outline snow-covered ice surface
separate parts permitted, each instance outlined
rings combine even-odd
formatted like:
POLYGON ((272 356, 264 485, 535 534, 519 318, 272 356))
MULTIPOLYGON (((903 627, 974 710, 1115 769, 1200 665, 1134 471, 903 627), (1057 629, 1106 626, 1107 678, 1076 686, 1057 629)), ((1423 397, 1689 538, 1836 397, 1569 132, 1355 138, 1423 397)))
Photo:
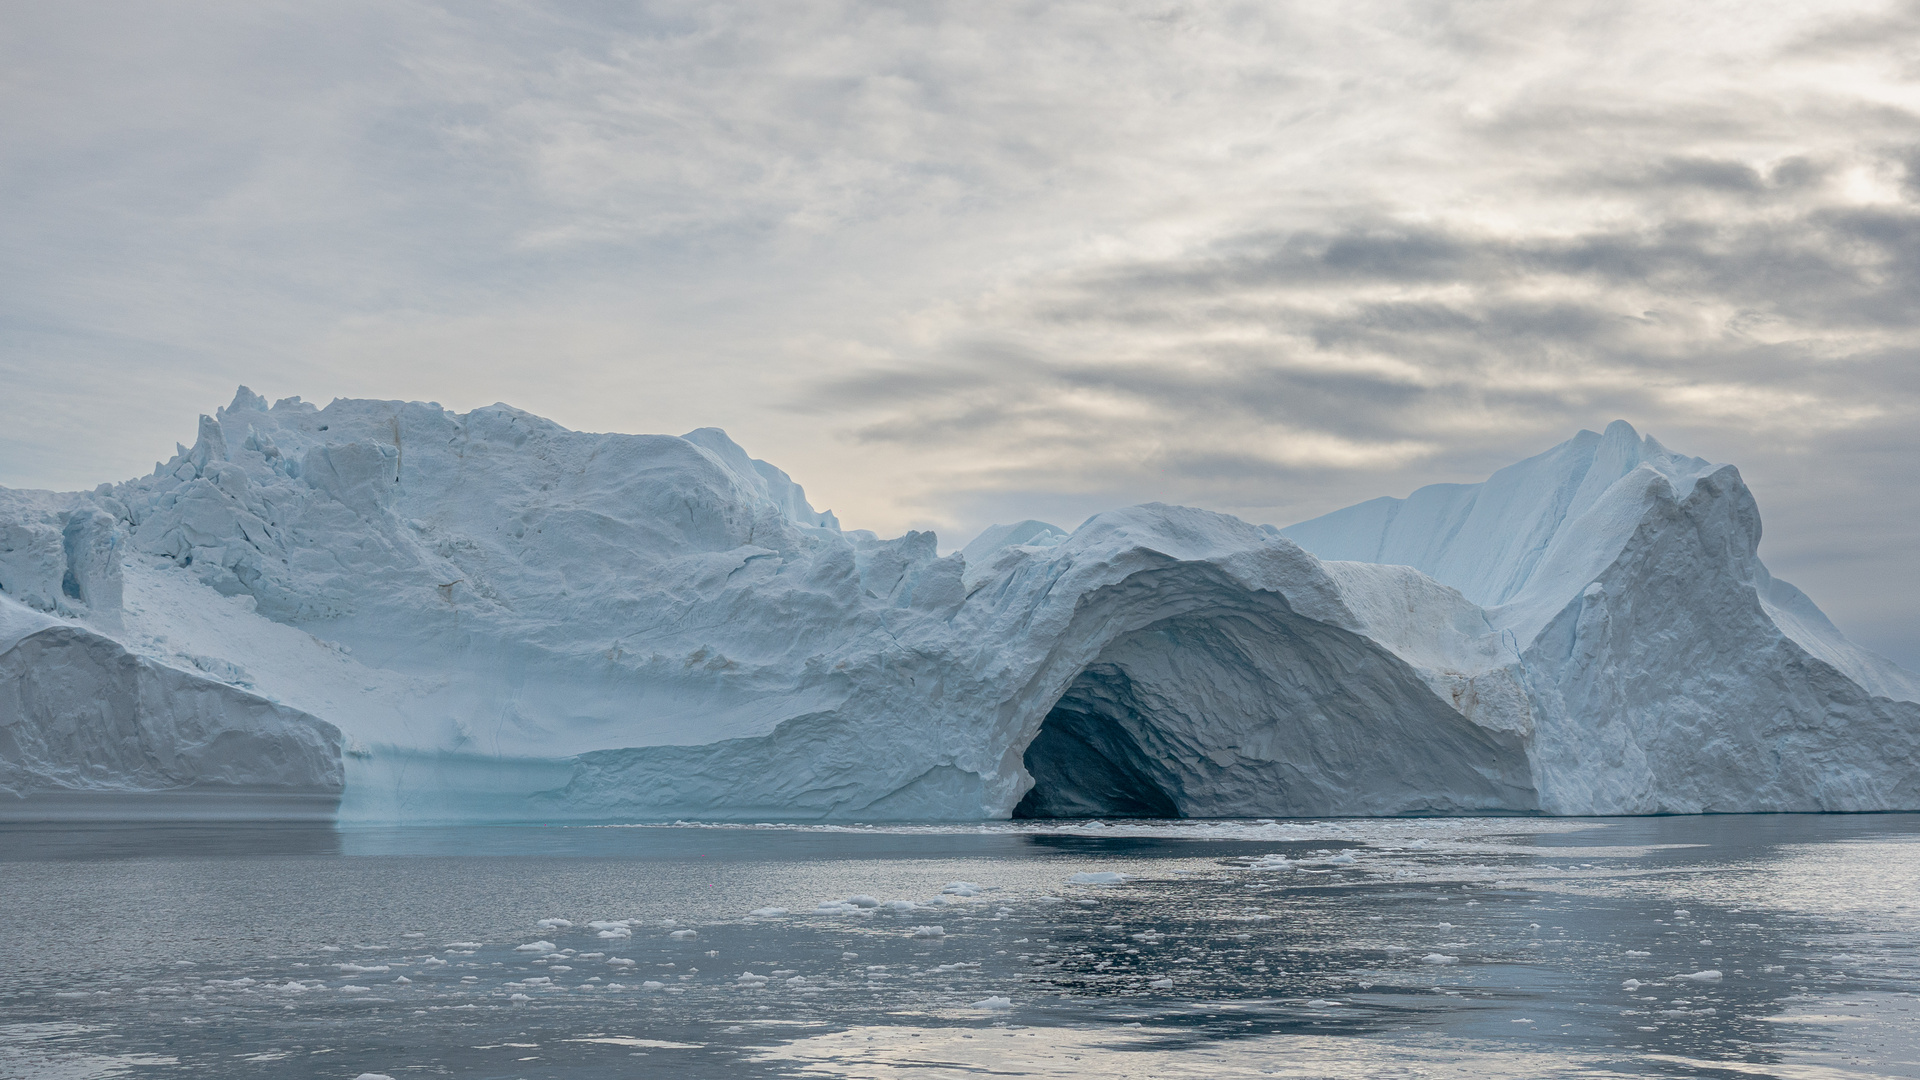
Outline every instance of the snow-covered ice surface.
POLYGON ((680 437, 577 433, 502 404, 459 415, 422 402, 264 400, 244 388, 148 477, 74 494, 0 490, 0 816, 53 817, 205 804, 283 816, 330 812, 355 823, 565 820, 958 820, 1021 817, 1911 809, 1920 805, 1920 709, 1914 676, 1851 645, 1798 589, 1771 578, 1756 557, 1760 517, 1736 470, 1673 454, 1619 422, 1470 485, 1441 485, 1279 530, 1196 509, 1151 504, 1101 513, 1070 531, 1038 521, 995 527, 945 558, 929 532, 882 540, 812 508, 799 484, 709 427, 680 437))
POLYGON ((322 825, 0 825, 0 1074, 8 1077, 223 1076, 826 1077, 1626 1077, 1920 1078, 1920 815, 1656 817, 1652 818, 990 823, 965 826, 470 827, 338 830, 322 825), (608 941, 594 927, 630 927, 631 937, 608 941))

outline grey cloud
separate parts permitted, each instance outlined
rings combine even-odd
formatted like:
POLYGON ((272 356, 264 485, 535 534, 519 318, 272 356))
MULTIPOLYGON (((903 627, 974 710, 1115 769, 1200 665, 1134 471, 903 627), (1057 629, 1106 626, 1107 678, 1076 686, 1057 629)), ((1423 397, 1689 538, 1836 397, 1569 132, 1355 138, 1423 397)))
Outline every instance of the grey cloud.
POLYGON ((1422 0, 1194 5, 1129 0, 756 6, 720 2, 256 5, 244 13, 191 0, 161 8, 20 8, 0 43, 8 124, 0 137, 0 381, 8 388, 0 483, 85 485, 140 470, 240 381, 275 394, 410 396, 478 406, 501 398, 581 428, 672 431, 719 423, 833 503, 850 524, 964 533, 997 517, 1044 516, 1064 525, 1115 502, 1168 498, 1281 522, 1427 481, 1470 478, 1620 415, 1690 451, 1741 462, 1765 500, 1776 567, 1920 657, 1920 623, 1883 598, 1920 593, 1908 462, 1920 454, 1914 296, 1920 295, 1920 121, 1905 107, 1920 71, 1907 52, 1920 4, 1855 19, 1810 7, 1705 8, 1651 1, 1436 6, 1422 0))

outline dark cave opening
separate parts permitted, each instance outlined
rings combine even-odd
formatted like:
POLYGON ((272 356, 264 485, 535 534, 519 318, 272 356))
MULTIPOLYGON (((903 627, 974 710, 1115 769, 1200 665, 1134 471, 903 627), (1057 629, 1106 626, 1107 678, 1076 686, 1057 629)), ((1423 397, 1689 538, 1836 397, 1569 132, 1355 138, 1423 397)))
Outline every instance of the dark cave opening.
POLYGON ((1085 711, 1063 702, 1049 713, 1024 755, 1023 764, 1036 783, 1011 812, 1015 819, 1087 817, 1182 817, 1174 800, 1153 777, 1151 759, 1121 723, 1097 712, 1085 711))

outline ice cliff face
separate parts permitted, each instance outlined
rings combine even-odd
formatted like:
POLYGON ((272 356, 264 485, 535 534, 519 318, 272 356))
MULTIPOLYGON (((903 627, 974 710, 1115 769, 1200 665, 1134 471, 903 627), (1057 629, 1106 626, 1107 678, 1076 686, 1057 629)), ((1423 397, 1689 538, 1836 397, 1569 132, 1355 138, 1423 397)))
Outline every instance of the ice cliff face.
POLYGON ((1734 470, 1672 455, 1618 423, 1474 484, 1372 502, 1280 532, 1204 511, 1151 504, 1098 515, 1070 533, 1037 521, 997 527, 944 559, 928 532, 882 541, 812 509, 801 487, 712 428, 674 437, 576 433, 503 405, 458 415, 425 403, 265 401, 244 389, 149 477, 76 495, 0 491, 0 603, 16 628, 0 640, 0 785, 34 807, 86 802, 85 793, 229 789, 339 795, 345 821, 723 818, 911 819, 1098 814, 1256 815, 1915 808, 1920 715, 1910 675, 1849 645, 1800 592, 1770 578, 1754 556, 1759 516, 1734 470))
POLYGON ((133 654, 109 637, 0 598, 0 816, 107 816, 186 812, 189 816, 331 816, 342 790, 341 737, 332 725, 229 684, 133 654))

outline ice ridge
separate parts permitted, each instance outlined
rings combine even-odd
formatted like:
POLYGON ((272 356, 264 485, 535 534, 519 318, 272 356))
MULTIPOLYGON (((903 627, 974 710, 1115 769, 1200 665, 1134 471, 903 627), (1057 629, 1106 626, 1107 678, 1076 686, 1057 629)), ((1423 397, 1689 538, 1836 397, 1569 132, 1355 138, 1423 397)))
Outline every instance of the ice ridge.
POLYGON ((944 558, 929 531, 883 540, 813 508, 801 486, 712 427, 677 436, 579 433, 503 404, 459 414, 422 402, 266 400, 244 387, 151 475, 81 493, 0 492, 0 806, 0 813, 79 814, 120 799, 241 791, 353 822, 732 819, 887 820, 1138 814, 1181 816, 1544 812, 1568 814, 1919 808, 1920 707, 1914 676, 1849 643, 1802 592, 1770 576, 1758 560, 1759 512, 1735 469, 1676 454, 1616 422, 1471 484, 1428 487, 1279 530, 1192 508, 1150 504, 1101 513, 1070 531, 1035 520, 996 526, 944 558))

